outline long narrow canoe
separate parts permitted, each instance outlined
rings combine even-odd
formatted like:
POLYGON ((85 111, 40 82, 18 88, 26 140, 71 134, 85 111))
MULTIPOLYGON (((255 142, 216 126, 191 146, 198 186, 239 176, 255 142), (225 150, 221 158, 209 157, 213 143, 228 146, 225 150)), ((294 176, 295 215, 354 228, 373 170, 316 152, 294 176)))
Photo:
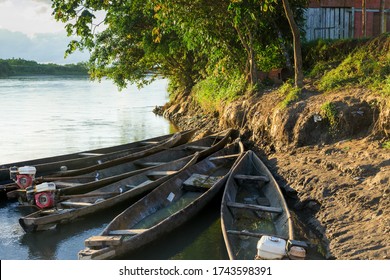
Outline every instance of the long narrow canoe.
POLYGON ((125 161, 142 157, 168 148, 186 143, 192 138, 196 130, 190 130, 182 132, 168 135, 122 145, 72 154, 55 157, 44 158, 35 160, 5 164, 0 170, 0 185, 11 183, 9 175, 9 167, 14 166, 20 167, 26 165, 31 165, 37 168, 36 176, 40 176, 57 173, 64 169, 78 169, 90 166, 94 166, 100 163, 109 166, 108 162, 113 162, 113 160, 118 160, 115 162, 125 161))
MULTIPOLYGON (((46 177, 44 181, 53 181, 56 185, 60 195, 80 194, 92 191, 96 189, 115 182, 142 172, 146 170, 145 168, 150 168, 191 155, 198 151, 199 155, 199 160, 204 158, 222 148, 231 140, 232 129, 223 131, 176 147, 161 151, 143 158, 135 160, 118 165, 71 178, 69 177, 46 177)), ((19 198, 20 203, 29 205, 26 201, 26 195, 25 190, 19 190, 6 194, 10 198, 19 198)))
POLYGON ((104 161, 101 160, 95 161, 91 164, 83 167, 76 167, 66 171, 60 171, 54 175, 64 177, 81 175, 101 169, 110 167, 114 166, 144 157, 155 153, 164 150, 186 143, 194 136, 195 130, 191 130, 183 133, 177 133, 169 139, 164 142, 150 146, 149 148, 138 151, 133 151, 132 153, 128 153, 128 155, 117 157, 104 161))
POLYGON ((173 134, 170 134, 139 141, 113 146, 95 149, 83 151, 67 154, 42 158, 28 160, 10 163, 4 164, 0 164, 0 169, 7 169, 13 166, 33 166, 38 164, 54 162, 62 161, 71 159, 82 158, 98 155, 107 154, 126 150, 151 144, 152 143, 157 143, 168 139, 173 136, 173 134))
POLYGON ((83 178, 94 178, 87 183, 83 183, 85 179, 77 180, 69 180, 63 181, 59 180, 55 181, 56 185, 66 187, 61 189, 60 193, 65 195, 76 194, 81 194, 120 180, 130 176, 135 175, 146 170, 145 168, 152 168, 156 166, 168 163, 172 161, 192 155, 197 152, 198 154, 198 161, 221 149, 231 141, 232 130, 228 129, 221 132, 210 135, 195 141, 191 142, 158 152, 142 158, 124 163, 115 166, 97 170, 93 172, 82 175, 83 178))
POLYGON ((244 151, 241 142, 235 142, 201 161, 178 174, 152 191, 143 198, 128 208, 115 218, 103 231, 100 236, 93 236, 85 240, 86 249, 80 251, 78 255, 79 259, 106 259, 119 258, 163 236, 188 221, 203 209, 223 188, 231 168, 244 151))
POLYGON ((274 259, 283 258, 283 255, 275 255, 279 249, 283 251, 286 246, 285 240, 294 243, 294 233, 292 220, 286 202, 280 189, 272 174, 265 165, 256 155, 253 151, 247 151, 241 159, 233 169, 227 181, 221 204, 221 223, 222 231, 228 254, 230 259, 251 260, 258 258, 257 244, 263 236, 261 243, 265 243, 265 250, 264 254, 271 257, 262 257, 268 259, 274 259), (272 250, 276 250, 275 254, 271 254, 272 250))
POLYGON ((54 208, 46 210, 41 210, 26 216, 19 219, 19 223, 26 232, 42 231, 54 228, 58 224, 64 224, 78 218, 97 213, 99 211, 106 210, 132 200, 150 191, 167 180, 175 174, 194 164, 197 160, 198 154, 196 154, 182 159, 158 166, 136 175, 127 178, 85 194, 79 195, 67 196, 68 199, 58 202, 54 208))

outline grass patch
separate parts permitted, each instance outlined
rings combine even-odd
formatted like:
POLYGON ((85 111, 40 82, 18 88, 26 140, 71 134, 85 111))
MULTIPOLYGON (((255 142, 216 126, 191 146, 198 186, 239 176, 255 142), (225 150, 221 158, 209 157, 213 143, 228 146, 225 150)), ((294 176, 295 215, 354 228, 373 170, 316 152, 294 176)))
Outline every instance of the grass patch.
POLYGON ((363 45, 368 39, 350 39, 332 40, 318 39, 318 40, 307 42, 302 45, 303 61, 303 65, 304 69, 308 76, 308 77, 315 78, 321 77, 324 73, 338 67, 342 62, 352 52, 357 48, 363 45))
POLYGON ((390 140, 385 141, 382 145, 382 148, 390 150, 390 140))
POLYGON ((383 89, 384 89, 383 92, 382 92, 385 97, 390 98, 390 75, 388 75, 385 81, 383 89))
POLYGON ((343 61, 339 66, 325 73, 319 82, 318 86, 320 90, 328 91, 334 89, 351 86, 365 86, 375 90, 386 95, 390 95, 390 34, 388 33, 372 39, 363 46, 357 49, 346 58, 343 61))
POLYGON ((301 89, 294 87, 292 83, 290 82, 285 82, 279 89, 279 93, 286 98, 279 104, 282 109, 284 109, 300 99, 301 89))
POLYGON ((338 124, 338 120, 337 116, 338 112, 335 105, 331 102, 325 102, 321 107, 321 114, 323 118, 328 120, 330 126, 331 132, 335 132, 338 124))
POLYGON ((211 76, 197 83, 194 87, 192 91, 192 95, 194 96, 195 100, 201 107, 201 108, 207 112, 213 112, 220 111, 221 107, 224 102, 230 102, 236 99, 240 96, 244 94, 247 89, 247 86, 245 78, 243 75, 236 75, 232 77, 211 76))

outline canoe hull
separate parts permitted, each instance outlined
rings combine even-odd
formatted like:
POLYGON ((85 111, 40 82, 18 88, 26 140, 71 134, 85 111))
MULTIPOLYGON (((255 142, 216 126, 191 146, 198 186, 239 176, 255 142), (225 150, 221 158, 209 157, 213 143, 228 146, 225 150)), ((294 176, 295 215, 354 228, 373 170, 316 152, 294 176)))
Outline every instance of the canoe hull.
POLYGON ((128 254, 165 235, 187 222, 202 210, 218 193, 222 193, 226 181, 231 167, 242 154, 243 148, 240 144, 231 145, 207 158, 170 179, 124 211, 113 220, 102 233, 101 236, 108 236, 114 230, 124 228, 125 223, 138 223, 144 220, 148 224, 148 219, 154 215, 157 211, 170 207, 172 200, 177 200, 180 205, 180 192, 183 192, 181 188, 182 184, 188 180, 194 174, 207 174, 216 166, 223 166, 226 171, 221 170, 220 179, 207 190, 191 198, 189 203, 174 209, 174 213, 154 221, 147 229, 140 233, 130 237, 125 237, 119 246, 111 246, 98 248, 90 247, 80 251, 78 255, 79 259, 104 259, 119 258, 124 255, 128 254), (222 163, 210 163, 209 158, 227 155, 237 154, 235 159, 227 159, 222 163))
POLYGON ((233 169, 227 181, 221 204, 221 226, 224 239, 228 254, 230 259, 254 259, 257 253, 257 242, 261 236, 267 235, 280 237, 285 240, 293 239, 294 236, 291 217, 282 193, 277 183, 271 173, 260 159, 252 151, 248 151, 233 169))
MULTIPOLYGON (((173 161, 195 154, 196 150, 191 150, 187 148, 190 146, 203 146, 207 145, 210 147, 205 150, 198 152, 198 161, 221 149, 230 141, 230 136, 233 130, 228 130, 221 133, 212 135, 199 140, 187 143, 168 149, 147 156, 140 159, 131 161, 120 165, 104 169, 100 169, 96 172, 105 177, 100 180, 87 183, 78 186, 65 188, 61 190, 61 194, 75 194, 89 192, 108 184, 118 181, 127 177, 135 175, 146 170, 145 168, 152 168, 159 163, 163 164, 167 162, 173 161), (217 135, 221 137, 220 139, 216 140, 217 135), (151 162, 153 166, 149 166, 151 162)), ((86 174, 92 176, 93 174, 86 174)))
MULTIPOLYGON (((58 174, 63 166, 65 166, 69 169, 79 169, 84 168, 87 166, 95 166, 99 164, 99 162, 109 162, 113 160, 118 160, 125 157, 129 158, 134 154, 140 157, 160 150, 165 148, 183 144, 190 140, 193 136, 196 130, 191 130, 180 133, 180 137, 175 136, 179 134, 171 134, 167 135, 121 145, 100 149, 54 157, 51 157, 27 161, 18 162, 1 165, 0 174, 0 184, 2 185, 7 184, 12 182, 9 176, 9 167, 16 166, 32 165, 36 167, 37 171, 36 176, 42 176, 50 174, 57 174, 57 176, 71 176, 72 172, 62 174, 58 174), (152 143, 150 142, 157 143, 144 145, 144 143, 152 143), (155 148, 161 146, 161 149, 155 148), (97 155, 97 152, 103 153, 97 155)), ((74 172, 74 174, 84 174, 81 172, 74 172)))
POLYGON ((174 174, 167 173, 167 175, 159 178, 154 181, 148 181, 149 173, 168 170, 175 172, 182 170, 195 163, 197 159, 197 155, 195 155, 153 168, 136 175, 104 187, 100 189, 90 192, 90 197, 82 198, 71 199, 60 202, 56 209, 41 210, 26 216, 19 219, 19 223, 26 232, 32 232, 50 229, 59 224, 63 224, 68 223, 78 218, 94 214, 100 211, 105 210, 140 197, 153 189, 173 176, 174 174), (100 195, 100 197, 93 195, 99 192, 108 194, 115 192, 121 192, 129 185, 135 185, 132 189, 123 192, 112 197, 100 195), (58 208, 65 205, 65 208, 58 208), (75 207, 69 209, 68 206, 75 207))

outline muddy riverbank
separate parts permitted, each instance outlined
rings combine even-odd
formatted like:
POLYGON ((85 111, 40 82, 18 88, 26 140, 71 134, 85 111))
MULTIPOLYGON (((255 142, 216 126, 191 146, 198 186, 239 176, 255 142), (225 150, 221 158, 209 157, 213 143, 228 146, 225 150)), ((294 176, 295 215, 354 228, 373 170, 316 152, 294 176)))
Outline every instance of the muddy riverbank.
POLYGON ((390 105, 386 99, 368 89, 362 88, 352 88, 339 90, 324 94, 317 91, 308 80, 298 101, 286 108, 280 105, 283 99, 277 88, 270 88, 254 96, 243 97, 227 105, 221 105, 221 109, 213 114, 202 111, 192 99, 190 95, 180 95, 157 111, 173 122, 181 129, 200 127, 202 132, 220 130, 230 127, 238 130, 247 147, 256 151, 266 163, 280 184, 289 200, 292 208, 302 222, 324 242, 324 258, 335 259, 390 259, 390 147, 388 147, 390 132, 390 105))

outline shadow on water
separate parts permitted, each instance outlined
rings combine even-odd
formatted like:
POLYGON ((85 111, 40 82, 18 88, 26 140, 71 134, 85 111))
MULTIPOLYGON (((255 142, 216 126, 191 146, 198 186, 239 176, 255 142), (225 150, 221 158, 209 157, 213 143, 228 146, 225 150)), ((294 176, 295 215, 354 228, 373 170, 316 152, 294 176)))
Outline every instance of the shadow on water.
MULTIPOLYGON (((19 208, 17 202, 9 201, 0 201, 0 216, 6 219, 2 223, 0 241, 2 248, 0 255, 0 259, 13 259, 58 260, 77 259, 77 253, 84 248, 84 240, 91 236, 100 234, 101 232, 113 218, 131 204, 132 202, 76 220, 47 231, 25 234, 17 222, 20 217, 28 214, 29 208, 19 208)), ((220 213, 221 193, 205 208, 195 217, 182 226, 176 229, 169 234, 147 245, 135 252, 120 258, 132 260, 213 260, 228 259, 220 224, 220 213)), ((296 239, 303 240, 309 243, 309 247, 307 259, 325 259, 326 249, 323 241, 302 221, 301 214, 291 211, 294 221, 296 239)), ((293 199, 287 197, 288 204, 294 203, 293 199)))
POLYGON ((67 224, 59 225, 53 229, 50 230, 23 234, 20 239, 20 244, 23 246, 28 248, 28 259, 54 260, 59 259, 63 260, 70 259, 77 259, 77 253, 84 248, 84 240, 93 235, 99 234, 115 216, 121 212, 126 207, 120 206, 105 212, 100 212, 96 215, 84 217, 73 221, 67 224))
MULTIPOLYGON (((216 198, 194 218, 170 233, 130 254, 121 257, 121 259, 138 260, 228 260, 228 255, 225 246, 221 229, 220 210, 221 196, 216 198)), ((307 259, 312 260, 319 260, 324 259, 324 248, 321 240, 304 224, 300 220, 294 212, 291 212, 294 222, 295 235, 298 240, 303 240, 307 242, 309 246, 307 254, 307 259)))
POLYGON ((228 259, 228 258, 221 230, 220 221, 220 206, 221 196, 218 196, 196 216, 185 224, 176 229, 169 234, 143 247, 136 251, 121 258, 121 259, 138 260, 215 260, 228 259))

